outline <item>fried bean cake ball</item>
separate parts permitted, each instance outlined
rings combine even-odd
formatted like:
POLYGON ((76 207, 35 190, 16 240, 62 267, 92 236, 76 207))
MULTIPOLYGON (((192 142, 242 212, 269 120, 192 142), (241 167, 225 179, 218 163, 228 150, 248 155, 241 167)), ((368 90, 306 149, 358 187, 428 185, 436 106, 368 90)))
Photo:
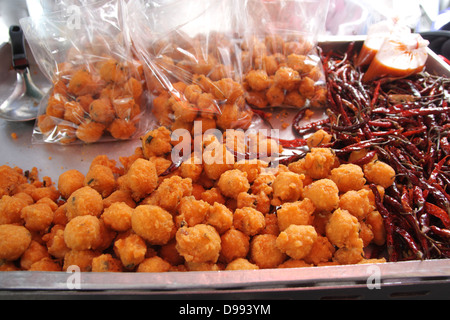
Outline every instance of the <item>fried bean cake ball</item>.
POLYGON ((250 189, 250 185, 247 177, 247 173, 236 169, 230 170, 225 172, 221 175, 217 185, 223 195, 230 198, 237 199, 238 195, 242 192, 246 192, 250 189))
POLYGON ((92 272, 121 272, 123 271, 123 267, 121 262, 110 254, 103 254, 94 258, 92 261, 92 272))
POLYGON ((157 205, 170 212, 174 212, 177 208, 180 202, 183 197, 191 196, 193 189, 192 181, 190 178, 184 179, 175 175, 171 177, 163 180, 156 190, 150 197, 150 202, 147 204, 152 204, 157 205))
POLYGON ((276 244, 279 249, 290 257, 297 260, 301 260, 305 258, 311 251, 316 240, 318 236, 314 227, 307 225, 290 225, 289 227, 280 233, 276 240, 276 244))
POLYGON ((381 186, 386 189, 390 187, 394 182, 396 174, 395 170, 387 164, 381 161, 375 160, 364 166, 364 172, 366 179, 370 182, 381 186))
POLYGON ((158 182, 158 178, 155 165, 151 162, 145 159, 137 159, 131 166, 126 174, 120 177, 118 183, 120 189, 129 190, 131 193, 133 199, 138 202, 152 193, 156 189, 158 182))
POLYGON ((81 272, 92 272, 92 262, 94 258, 100 255, 98 252, 91 250, 84 250, 80 251, 74 250, 70 250, 65 256, 64 258, 63 271, 66 271, 74 266, 78 267, 81 272))
POLYGON ((50 258, 50 254, 48 252, 46 247, 38 242, 34 240, 32 240, 32 241, 28 248, 23 254, 20 259, 20 264, 21 268, 25 270, 29 270, 33 263, 37 262, 44 258, 50 258))
POLYGON ((312 148, 305 158, 294 163, 292 163, 288 166, 290 170, 299 174, 304 174, 310 177, 315 180, 323 179, 329 177, 331 170, 339 166, 339 161, 335 154, 333 153, 331 149, 325 148, 312 148))
POLYGON ((113 230, 120 232, 124 232, 131 229, 131 218, 134 210, 127 204, 123 202, 116 202, 111 204, 108 208, 105 209, 101 217, 107 227, 111 228, 113 230))
POLYGON ((220 260, 226 263, 229 263, 239 258, 244 258, 248 255, 250 247, 250 237, 242 232, 236 229, 230 229, 221 236, 221 242, 222 250, 221 248, 220 260))
POLYGON ((286 254, 281 251, 277 246, 276 242, 277 240, 277 236, 270 234, 266 234, 262 235, 258 235, 252 238, 250 245, 250 261, 255 264, 262 269, 275 268, 286 260, 286 254))
POLYGON ((65 226, 61 225, 56 225, 52 227, 51 231, 43 236, 42 239, 46 244, 48 252, 56 259, 64 259, 66 253, 67 253, 71 250, 67 246, 64 239, 64 234, 65 226))
POLYGON ((46 257, 42 259, 33 263, 30 267, 28 271, 32 271, 51 272, 58 272, 62 271, 62 267, 60 261, 56 260, 53 259, 49 257, 46 257))
POLYGON ((59 176, 58 183, 58 190, 60 191, 61 195, 64 199, 68 199, 73 192, 83 187, 84 187, 84 181, 85 177, 80 171, 73 169, 74 170, 69 170, 63 173, 59 176))
POLYGON ((25 226, 28 230, 33 231, 46 231, 51 225, 53 221, 54 215, 52 208, 48 205, 44 203, 37 203, 26 207, 22 209, 21 214, 22 219, 25 221, 25 226))
POLYGON ((317 210, 326 212, 330 212, 338 208, 339 204, 339 189, 333 181, 329 179, 322 179, 316 181, 309 185, 304 188, 303 193, 303 197, 310 199, 313 203, 317 210))
POLYGON ((246 259, 242 258, 239 258, 231 262, 227 265, 225 270, 229 271, 240 270, 258 270, 259 268, 256 264, 252 264, 251 262, 246 259))
POLYGON ((265 218, 263 214, 257 210, 253 208, 249 207, 244 207, 246 208, 236 209, 234 215, 234 219, 233 223, 234 227, 249 236, 254 236, 261 232, 266 226, 265 222, 265 218))
POLYGON ((116 188, 116 180, 113 172, 109 167, 102 165, 92 165, 89 170, 84 180, 84 186, 88 186, 94 189, 101 194, 102 197, 105 198, 112 194, 116 188))
MULTIPOLYGON (((287 202, 294 202, 300 199, 302 195, 303 187, 303 177, 300 175, 293 172, 281 172, 276 178, 272 185, 273 189, 273 195, 274 201, 287 202)), ((279 203, 275 204, 273 205, 279 205, 279 203)))
POLYGON ((17 197, 12 197, 5 194, 0 200, 0 225, 4 224, 8 224, 21 223, 22 221, 21 214, 21 210, 27 206, 27 202, 17 197))
POLYGON ((336 168, 331 171, 330 179, 336 183, 340 192, 343 193, 353 190, 357 191, 363 188, 366 183, 366 179, 364 177, 364 173, 360 166, 352 164, 344 164, 336 168))
POLYGON ((6 165, 2 165, 0 168, 0 198, 6 195, 11 195, 19 185, 26 183, 27 181, 26 177, 14 169, 6 165))
POLYGON ((144 239, 149 243, 153 245, 164 245, 168 243, 172 236, 175 225, 174 224, 172 215, 160 207, 149 205, 142 205, 133 210, 131 221, 133 231, 144 239))
POLYGON ((72 219, 66 226, 64 232, 64 239, 66 244, 69 249, 80 251, 84 250, 97 249, 103 239, 101 239, 102 235, 100 221, 97 217, 89 215, 84 216, 79 216, 72 219))
POLYGON ((220 203, 215 202, 211 207, 210 205, 209 211, 206 218, 206 224, 214 226, 219 233, 222 234, 231 228, 233 224, 233 212, 224 205, 220 203))
POLYGON ((314 218, 313 215, 315 211, 315 207, 313 203, 310 199, 306 198, 304 200, 291 203, 284 203, 281 207, 277 212, 277 219, 280 232, 283 231, 293 224, 296 225, 308 225, 312 224, 314 218))
POLYGON ((144 239, 138 235, 133 233, 128 233, 121 236, 119 235, 117 240, 114 243, 114 251, 117 256, 121 261, 124 267, 129 270, 133 270, 137 266, 143 261, 145 260, 147 252, 147 245, 144 239))
POLYGON ((325 237, 318 235, 316 240, 313 245, 311 250, 308 255, 303 258, 306 263, 318 266, 322 263, 325 263, 331 260, 336 250, 334 246, 330 242, 327 237, 325 237))
POLYGON ((149 132, 141 138, 142 143, 142 147, 145 159, 148 159, 153 156, 161 156, 172 151, 171 136, 171 131, 164 127, 159 128, 149 132))
POLYGON ((149 258, 148 258, 144 260, 144 261, 140 263, 137 269, 137 272, 140 273, 147 272, 145 273, 160 272, 168 272, 171 268, 171 264, 161 258, 157 256, 149 258))
POLYGON ((342 195, 341 194, 339 205, 340 208, 348 211, 360 221, 364 220, 371 212, 375 210, 375 207, 371 204, 370 197, 370 191, 366 189, 362 189, 358 191, 349 191, 342 195))
POLYGON ((31 243, 32 239, 32 235, 25 227, 8 224, 0 225, 0 260, 4 259, 8 261, 12 261, 16 260, 21 257, 28 248, 31 243))
POLYGON ((352 247, 352 244, 359 238, 360 224, 357 218, 350 214, 347 210, 338 209, 333 212, 326 226, 326 235, 332 244, 339 248, 348 247, 352 247))
POLYGON ((103 200, 101 195, 97 191, 90 187, 86 186, 73 192, 69 198, 67 202, 66 209, 66 214, 69 221, 78 216, 90 215, 93 216, 98 217, 102 214, 103 210, 103 200))
POLYGON ((197 200, 192 196, 181 198, 181 200, 178 209, 179 214, 176 218, 176 223, 177 227, 185 225, 192 227, 198 224, 205 223, 210 211, 210 204, 202 200, 197 200))
POLYGON ((221 240, 220 236, 213 226, 203 224, 199 224, 193 227, 183 227, 179 229, 176 234, 176 247, 181 256, 183 256, 187 262, 202 263, 217 263, 221 249, 221 240))

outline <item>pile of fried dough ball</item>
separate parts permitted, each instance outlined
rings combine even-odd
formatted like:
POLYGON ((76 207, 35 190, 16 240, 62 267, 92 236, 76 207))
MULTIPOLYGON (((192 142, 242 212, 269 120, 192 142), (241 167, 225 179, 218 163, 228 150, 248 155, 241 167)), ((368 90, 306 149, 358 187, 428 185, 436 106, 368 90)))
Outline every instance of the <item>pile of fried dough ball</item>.
MULTIPOLYGON (((376 184, 381 195, 394 181, 395 172, 390 166, 376 159, 362 167, 350 163, 364 156, 364 150, 351 155, 348 163, 341 163, 333 152, 314 142, 327 140, 327 133, 318 130, 309 140, 310 151, 305 158, 287 166, 281 165, 273 172, 263 160, 245 160, 233 162, 234 156, 228 142, 236 149, 247 147, 233 142, 240 141, 240 132, 229 132, 220 139, 214 136, 205 136, 202 141, 205 147, 223 148, 223 152, 203 153, 203 164, 188 160, 173 170, 170 154, 177 142, 171 140, 171 132, 163 126, 142 136, 142 146, 137 148, 134 154, 119 159, 120 164, 104 155, 95 157, 86 175, 74 169, 63 173, 55 183, 48 176, 39 181, 37 168, 27 172, 4 165, 0 167, 0 271, 65 271, 71 266, 78 266, 82 272, 142 272, 244 270, 276 268, 291 268, 385 262, 384 259, 365 259, 365 248, 372 244, 382 246, 386 238, 382 217, 375 207, 374 196, 368 184, 376 184), (206 157, 231 160, 222 164, 206 157)), ((263 143, 277 143, 268 137, 263 143)))
MULTIPOLYGON (((59 64, 57 78, 51 93, 44 113, 38 116, 37 128, 45 141, 63 144, 70 144, 79 141, 86 143, 94 143, 107 136, 116 140, 126 140, 134 136, 138 129, 140 117, 143 111, 141 106, 144 92, 144 78, 142 66, 137 61, 121 62, 111 57, 103 56, 97 62, 81 66, 68 62, 59 64)), ((74 60, 68 57, 68 61, 74 60)))
POLYGON ((261 109, 269 107, 286 107, 304 108, 309 100, 311 108, 321 108, 327 103, 327 91, 324 73, 318 52, 314 52, 314 48, 304 37, 292 36, 285 39, 278 35, 268 35, 262 40, 255 37, 245 40, 242 45, 242 59, 245 75, 243 84, 246 92, 246 102, 255 107, 261 109))

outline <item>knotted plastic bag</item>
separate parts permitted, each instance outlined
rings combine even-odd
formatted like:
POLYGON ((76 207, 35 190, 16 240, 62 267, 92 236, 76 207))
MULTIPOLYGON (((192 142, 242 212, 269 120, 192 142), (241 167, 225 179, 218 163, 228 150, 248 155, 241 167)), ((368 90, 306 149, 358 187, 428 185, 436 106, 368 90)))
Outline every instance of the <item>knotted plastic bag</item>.
POLYGON ((63 0, 58 2, 58 11, 51 12, 37 18, 26 18, 20 21, 32 51, 40 68, 54 86, 41 103, 38 119, 33 134, 33 143, 48 143, 67 144, 125 140, 141 136, 146 130, 146 95, 144 89, 145 81, 141 64, 133 55, 126 27, 124 23, 125 5, 121 0, 103 0, 99 1, 79 0, 63 0))

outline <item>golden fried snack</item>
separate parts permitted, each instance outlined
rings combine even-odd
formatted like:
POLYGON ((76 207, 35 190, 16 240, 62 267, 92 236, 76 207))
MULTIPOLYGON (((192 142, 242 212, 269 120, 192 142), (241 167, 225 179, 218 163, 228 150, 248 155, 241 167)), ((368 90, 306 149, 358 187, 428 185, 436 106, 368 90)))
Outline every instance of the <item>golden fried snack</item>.
POLYGON ((136 202, 132 199, 131 194, 131 192, 126 190, 116 190, 108 197, 104 199, 103 200, 103 204, 105 209, 110 207, 113 204, 117 202, 122 202, 126 204, 131 208, 135 208, 136 206, 136 202))
POLYGON ((370 182, 381 186, 386 189, 390 187, 394 182, 396 174, 395 170, 392 167, 385 163, 377 160, 370 163, 364 166, 364 172, 366 179, 370 182))
POLYGON ((21 268, 25 270, 29 270, 33 263, 37 262, 44 258, 50 258, 50 254, 48 252, 46 247, 38 242, 34 240, 32 240, 28 248, 23 254, 20 259, 20 264, 21 268))
POLYGON ((280 232, 286 229, 291 225, 311 225, 313 221, 314 217, 315 207, 313 203, 310 199, 306 198, 304 200, 290 203, 284 203, 278 211, 277 209, 277 220, 280 232))
POLYGON ((67 271, 69 268, 73 268, 75 266, 82 272, 92 272, 92 262, 94 258, 101 254, 97 252, 92 250, 84 250, 80 251, 74 250, 70 250, 64 257, 63 271, 67 271))
POLYGON ((231 228, 221 236, 221 247, 220 261, 228 263, 240 258, 244 258, 248 256, 250 245, 250 237, 242 232, 233 228, 231 228))
POLYGON ((12 194, 18 186, 27 182, 27 179, 21 173, 14 169, 6 165, 2 165, 0 168, 0 197, 3 197, 5 195, 12 195, 12 194))
POLYGON ((64 234, 65 226, 59 225, 55 225, 51 230, 51 232, 44 235, 42 239, 46 244, 48 253, 57 259, 64 259, 65 255, 71 250, 67 246, 64 239, 64 234))
POLYGON ((339 207, 344 210, 346 210, 354 216, 360 221, 364 220, 371 212, 375 210, 375 207, 371 204, 370 195, 370 191, 366 189, 362 189, 358 191, 349 191, 344 194, 340 197, 339 207))
POLYGON ((339 189, 333 181, 329 179, 322 179, 314 182, 304 188, 303 193, 304 198, 310 199, 313 203, 317 210, 326 212, 330 212, 338 208, 339 204, 339 189))
POLYGON ((234 227, 249 236, 254 236, 261 232, 265 227, 265 218, 263 214, 255 209, 248 207, 244 207, 246 208, 236 209, 234 215, 234 219, 233 223, 234 227))
POLYGON ((180 201, 183 197, 191 196, 193 188, 192 185, 192 181, 190 178, 184 179, 175 175, 162 181, 161 183, 155 191, 150 197, 148 204, 152 204, 157 205, 170 212, 174 212, 179 205, 180 201))
POLYGON ((171 136, 171 132, 167 128, 163 127, 159 127, 159 128, 149 132, 141 138, 142 144, 142 148, 144 156, 148 159, 154 156, 161 156, 172 151, 171 136))
POLYGON ((78 216, 91 215, 99 218, 103 211, 103 200, 101 196, 97 191, 90 187, 86 186, 86 187, 81 188, 72 193, 67 202, 66 210, 66 214, 69 221, 78 216))
POLYGON ((123 202, 115 202, 105 209, 101 217, 106 226, 115 231, 122 232, 128 231, 131 227, 131 218, 134 210, 127 204, 123 202))
POLYGON ((233 212, 226 207, 225 205, 215 202, 214 205, 210 206, 207 215, 206 220, 206 224, 211 225, 216 228, 219 234, 223 234, 233 226, 233 212))
POLYGON ((121 261, 124 267, 128 270, 132 270, 141 263, 145 259, 147 251, 147 246, 143 238, 136 234, 132 233, 128 233, 118 237, 118 238, 114 243, 114 251, 117 256, 121 261))
POLYGON ((51 226, 54 217, 54 213, 50 206, 46 204, 41 203, 37 203, 26 207, 21 210, 21 217, 25 222, 25 226, 28 230, 33 231, 45 231, 51 226))
POLYGON ((161 258, 157 256, 149 258, 148 258, 141 262, 138 267, 137 270, 138 273, 147 272, 147 273, 154 272, 167 272, 171 269, 171 264, 161 258))
POLYGON ((13 224, 22 222, 21 214, 21 210, 27 206, 27 202, 17 197, 12 197, 5 194, 0 200, 0 225, 5 224, 13 224))
POLYGON ((303 176, 300 175, 293 172, 282 172, 276 176, 276 178, 272 185, 273 189, 273 197, 274 199, 273 204, 278 205, 284 202, 294 202, 300 199, 302 195, 303 187, 303 176))
MULTIPOLYGON (((102 123, 97 122, 89 120, 80 124, 76 130, 75 134, 77 138, 83 142, 88 144, 90 143, 94 143, 100 140, 106 130, 106 126, 102 123)), ((70 140, 66 142, 71 143, 75 141, 75 137, 71 135, 70 140)))
POLYGON ((327 237, 322 236, 318 235, 316 240, 315 240, 311 250, 308 255, 303 258, 306 263, 317 266, 323 263, 327 262, 331 260, 336 250, 334 246, 330 242, 327 237))
POLYGON ((65 228, 64 233, 64 239, 67 247, 73 250, 80 251, 93 249, 97 249, 100 245, 102 241, 102 235, 101 230, 100 221, 97 217, 89 215, 75 217, 69 221, 65 228))
POLYGON ((310 152, 305 156, 305 158, 289 165, 289 170, 290 170, 299 174, 304 174, 310 177, 315 180, 328 178, 331 172, 331 170, 339 166, 339 161, 338 159, 331 149, 325 148, 312 148, 310 152))
POLYGON ((165 245, 161 246, 160 250, 159 251, 159 255, 161 258, 169 263, 174 266, 178 266, 184 264, 184 259, 178 252, 176 248, 176 242, 175 238, 173 238, 165 245))
POLYGON ((179 229, 176 234, 176 247, 181 256, 183 256, 187 262, 202 263, 216 263, 219 257, 221 246, 221 240, 220 236, 214 227, 203 224, 199 224, 193 227, 183 227, 179 229))
POLYGON ((186 161, 183 162, 180 167, 180 176, 183 178, 189 178, 194 182, 196 182, 200 177, 203 171, 203 167, 202 163, 201 158, 194 155, 192 155, 192 157, 186 161))
POLYGON ((278 268, 282 269, 297 268, 306 268, 314 266, 308 263, 303 260, 297 260, 290 258, 283 263, 278 266, 278 268))
POLYGON ((258 235, 252 238, 250 245, 250 261, 255 264, 262 269, 275 268, 277 267, 286 260, 286 254, 279 249, 276 244, 277 236, 269 234, 265 234, 263 235, 258 235))
POLYGON ((309 138, 308 136, 307 142, 308 148, 311 150, 315 148, 320 148, 324 145, 329 144, 332 140, 333 136, 322 129, 321 129, 313 133, 309 138))
POLYGON ((73 169, 65 172, 60 175, 58 181, 58 190, 60 191, 61 195, 64 199, 68 199, 73 192, 83 187, 84 183, 85 176, 79 171, 75 169, 73 169))
POLYGON ((103 254, 94 258, 92 261, 92 272, 121 272, 123 271, 123 267, 121 261, 115 258, 110 254, 103 254))
POLYGON ((116 187, 116 180, 113 172, 109 167, 102 165, 94 165, 90 167, 90 168, 84 180, 84 186, 88 186, 94 189, 101 194, 102 197, 105 198, 112 194, 116 187))
POLYGON ((178 215, 176 218, 176 223, 177 227, 186 226, 192 227, 198 224, 205 223, 210 211, 210 204, 201 200, 197 200, 192 196, 188 196, 181 199, 178 208, 178 215))
POLYGON ((163 245, 168 243, 173 234, 174 224, 172 215, 160 207, 149 205, 142 205, 137 207, 134 210, 131 217, 131 223, 133 231, 144 239, 149 243, 153 245, 163 245))
POLYGON ((343 193, 353 190, 357 191, 363 188, 366 183, 366 179, 364 177, 364 173, 361 167, 353 164, 343 164, 338 167, 332 170, 331 171, 330 179, 334 181, 338 187, 339 191, 343 193))
POLYGON ((227 197, 237 199, 238 195, 242 192, 246 192, 250 189, 250 185, 247 177, 247 173, 240 170, 234 169, 223 173, 220 177, 217 185, 223 195, 227 197))
POLYGON ((51 272, 58 272, 62 271, 62 267, 59 261, 50 258, 50 257, 46 257, 34 263, 33 263, 30 267, 28 271, 32 271, 51 272))
POLYGON ((106 130, 111 134, 111 136, 117 140, 127 140, 131 138, 136 133, 137 129, 136 125, 133 122, 122 119, 116 119, 112 121, 112 122, 106 130))
POLYGON ((32 238, 31 234, 25 227, 8 224, 0 225, 0 259, 4 259, 8 261, 12 261, 16 260, 21 257, 28 248, 31 243, 32 238))
POLYGON ((131 166, 126 174, 118 179, 118 184, 119 188, 131 192, 132 198, 137 202, 141 200, 149 195, 157 188, 158 178, 155 165, 151 162, 147 160, 143 159, 137 159, 131 166))
POLYGON ((360 225, 357 218, 351 215, 348 211, 340 209, 336 209, 331 216, 326 227, 326 235, 332 244, 339 248, 348 247, 352 247, 353 243, 359 239, 359 235, 360 225))
POLYGON ((374 240, 373 241, 376 245, 381 246, 385 244, 386 240, 386 231, 383 218, 379 212, 377 211, 372 211, 366 218, 366 223, 370 226, 374 236, 374 240))
POLYGON ((302 260, 310 253, 317 238, 318 237, 314 227, 307 225, 290 225, 289 227, 280 233, 276 240, 276 244, 279 249, 290 257, 297 260, 302 260))
POLYGON ((251 262, 246 259, 242 258, 239 258, 231 262, 227 265, 225 270, 229 271, 238 270, 258 270, 259 268, 256 264, 252 264, 251 262))

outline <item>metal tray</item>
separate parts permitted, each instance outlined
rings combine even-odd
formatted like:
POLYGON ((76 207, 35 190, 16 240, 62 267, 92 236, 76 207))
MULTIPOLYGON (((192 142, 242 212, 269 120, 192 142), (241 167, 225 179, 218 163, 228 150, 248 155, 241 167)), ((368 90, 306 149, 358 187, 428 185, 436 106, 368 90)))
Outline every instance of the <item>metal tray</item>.
MULTIPOLYGON (((184 272, 145 274, 124 273, 116 274, 84 273, 79 275, 80 289, 70 290, 73 274, 61 272, 8 272, 0 273, 0 299, 29 298, 33 299, 86 297, 93 298, 117 298, 132 297, 156 299, 224 299, 367 299, 450 299, 450 260, 436 260, 434 261, 417 261, 368 265, 337 266, 294 269, 277 269, 250 271, 184 272)), ((90 163, 98 154, 105 154, 117 161, 119 156, 132 154, 141 141, 132 141, 80 146, 31 145, 31 136, 34 123, 10 123, 0 120, 0 138, 1 144, 0 165, 17 166, 25 170, 35 167, 39 168, 41 176, 48 176, 57 181, 58 176, 66 170, 74 168, 86 173, 90 163), (15 140, 10 137, 13 132, 19 137, 15 140)), ((350 42, 357 41, 357 45, 362 45, 363 38, 341 38, 321 40, 320 45, 324 50, 344 50, 350 42)), ((431 51, 427 67, 429 72, 450 77, 450 67, 431 51)), ((10 60, 10 50, 7 44, 0 48, 1 68, 9 74, 0 80, 0 88, 11 86, 9 73, 14 72, 6 65, 10 60)), ((288 128, 281 133, 282 138, 290 137, 292 130, 288 128)), ((49 84, 46 80, 37 76, 36 82, 44 86, 49 84)), ((291 111, 284 121, 288 121, 296 112, 291 111)), ((39 74, 39 70, 32 64, 32 72, 39 74)))

